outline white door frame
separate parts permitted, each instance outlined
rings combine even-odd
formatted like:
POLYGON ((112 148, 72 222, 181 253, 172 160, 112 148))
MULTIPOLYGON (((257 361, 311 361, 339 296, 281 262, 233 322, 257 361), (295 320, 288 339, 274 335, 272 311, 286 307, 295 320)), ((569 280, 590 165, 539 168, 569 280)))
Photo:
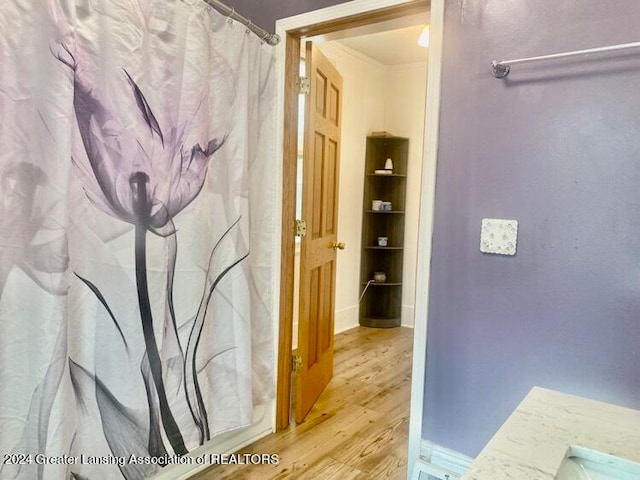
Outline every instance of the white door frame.
POLYGON ((439 120, 440 116, 444 18, 444 0, 432 0, 430 14, 430 34, 426 102, 425 129, 423 147, 423 168, 422 172, 418 237, 414 326, 414 335, 408 457, 408 471, 407 478, 413 478, 412 471, 420 456, 423 424, 427 342, 427 334, 433 228, 435 205, 436 174, 438 154, 439 120))
MULTIPOLYGON (((430 40, 423 159, 417 254, 418 254, 416 284, 411 402, 409 434, 408 463, 408 479, 412 473, 413 466, 420 455, 422 432, 427 334, 428 302, 434 209, 435 203, 435 181, 440 104, 442 60, 442 40, 444 17, 444 0, 431 0, 430 40)), ((405 4, 411 0, 355 0, 307 13, 276 21, 276 32, 282 40, 275 48, 277 83, 276 126, 276 159, 282 159, 284 151, 284 118, 286 37, 288 31, 369 12, 387 7, 405 4)), ((278 178, 278 197, 282 199, 282 162, 278 162, 277 168, 278 178)), ((274 324, 276 352, 278 347, 279 329, 278 315, 276 314, 274 324)), ((276 202, 278 209, 277 219, 282 220, 282 202, 276 202)), ((276 262, 280 263, 280 251, 276 250, 276 262)))

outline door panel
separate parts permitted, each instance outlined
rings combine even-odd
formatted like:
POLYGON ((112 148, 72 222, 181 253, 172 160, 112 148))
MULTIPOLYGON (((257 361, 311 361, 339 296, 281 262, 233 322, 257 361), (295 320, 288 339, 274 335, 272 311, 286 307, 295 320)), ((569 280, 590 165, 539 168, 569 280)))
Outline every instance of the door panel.
MULTIPOLYGON (((324 322, 319 329, 320 335, 318 335, 318 345, 319 351, 326 352, 332 345, 332 338, 334 333, 333 325, 328 325, 329 315, 323 315, 320 319, 324 322)), ((334 266, 335 262, 326 263, 323 277, 324 285, 323 287, 324 291, 332 291, 335 275, 334 266)), ((325 304, 326 309, 331 312, 335 312, 333 297, 332 295, 331 303, 325 304)))
POLYGON ((305 119, 302 216, 310 227, 308 235, 301 238, 299 324, 298 352, 302 360, 296 387, 296 421, 301 423, 330 380, 333 372, 333 351, 336 259, 336 251, 333 247, 337 239, 338 178, 340 149, 340 119, 342 79, 334 66, 308 41, 306 51, 307 74, 311 81, 309 99, 306 103, 305 119))
POLYGON ((333 83, 331 86, 329 102, 329 119, 336 127, 340 127, 340 102, 341 96, 339 91, 333 83))
POLYGON ((307 213, 304 209, 303 204, 303 211, 306 218, 312 218, 312 237, 314 240, 322 237, 323 231, 324 196, 323 193, 323 164, 325 140, 325 136, 315 132, 313 157, 314 161, 313 168, 313 205, 317 206, 307 213))
POLYGON ((337 220, 336 211, 337 205, 331 200, 337 197, 335 190, 337 187, 338 174, 337 167, 337 155, 338 147, 335 141, 332 140, 328 142, 328 150, 326 158, 326 163, 325 174, 327 189, 327 197, 325 223, 325 235, 337 235, 337 220))

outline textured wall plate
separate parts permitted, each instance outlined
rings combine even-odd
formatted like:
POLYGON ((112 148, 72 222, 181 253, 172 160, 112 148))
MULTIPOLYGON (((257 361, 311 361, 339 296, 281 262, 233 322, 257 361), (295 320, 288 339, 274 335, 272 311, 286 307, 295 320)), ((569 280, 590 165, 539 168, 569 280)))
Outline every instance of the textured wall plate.
POLYGON ((494 219, 486 219, 482 219, 480 245, 480 251, 484 253, 500 254, 505 255, 515 255, 517 242, 518 223, 516 220, 494 219))

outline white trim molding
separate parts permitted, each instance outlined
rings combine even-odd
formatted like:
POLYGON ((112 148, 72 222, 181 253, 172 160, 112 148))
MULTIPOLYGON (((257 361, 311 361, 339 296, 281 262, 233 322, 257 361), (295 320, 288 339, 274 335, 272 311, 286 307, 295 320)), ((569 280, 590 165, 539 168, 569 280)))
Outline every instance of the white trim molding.
POLYGON ((421 445, 420 458, 413 465, 411 480, 423 480, 427 479, 450 480, 459 480, 473 462, 472 458, 423 439, 421 445))
POLYGON ((424 439, 421 442, 421 448, 420 455, 422 461, 457 476, 451 478, 457 478, 465 473, 474 459, 458 452, 441 446, 424 439))
POLYGON ((413 360, 408 457, 408 478, 412 478, 413 471, 417 471, 417 466, 420 461, 423 420, 425 408, 424 401, 427 349, 428 306, 433 226, 435 207, 435 195, 440 109, 444 20, 444 0, 432 0, 430 16, 430 41, 428 67, 428 81, 426 99, 426 116, 423 149, 424 162, 422 172, 420 214, 418 232, 416 284, 415 302, 413 360))

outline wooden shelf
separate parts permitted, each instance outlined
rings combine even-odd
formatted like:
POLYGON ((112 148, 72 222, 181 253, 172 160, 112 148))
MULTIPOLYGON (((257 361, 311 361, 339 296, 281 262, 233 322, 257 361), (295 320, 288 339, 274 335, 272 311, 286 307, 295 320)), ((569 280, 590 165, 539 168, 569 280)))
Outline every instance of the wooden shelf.
POLYGON ((368 282, 370 287, 365 291, 359 306, 360 325, 377 328, 399 327, 402 309, 402 289, 405 217, 409 140, 401 137, 367 137, 366 149, 363 202, 364 210, 362 221, 362 237, 360 279, 362 285, 361 291, 368 282), (390 202, 395 210, 374 210, 370 208, 374 200, 390 202), (383 169, 387 158, 392 158, 394 169, 392 174, 376 174, 375 170, 383 169), (375 272, 384 272, 388 281, 380 283, 370 282, 375 272), (377 237, 388 237, 388 246, 377 246, 377 237), (389 180, 380 180, 381 177, 389 177, 389 180))
POLYGON ((381 177, 400 178, 407 178, 407 175, 405 174, 382 174, 368 173, 365 175, 372 177, 381 177))
POLYGON ((406 212, 399 210, 365 210, 366 213, 383 214, 403 214, 406 212))

